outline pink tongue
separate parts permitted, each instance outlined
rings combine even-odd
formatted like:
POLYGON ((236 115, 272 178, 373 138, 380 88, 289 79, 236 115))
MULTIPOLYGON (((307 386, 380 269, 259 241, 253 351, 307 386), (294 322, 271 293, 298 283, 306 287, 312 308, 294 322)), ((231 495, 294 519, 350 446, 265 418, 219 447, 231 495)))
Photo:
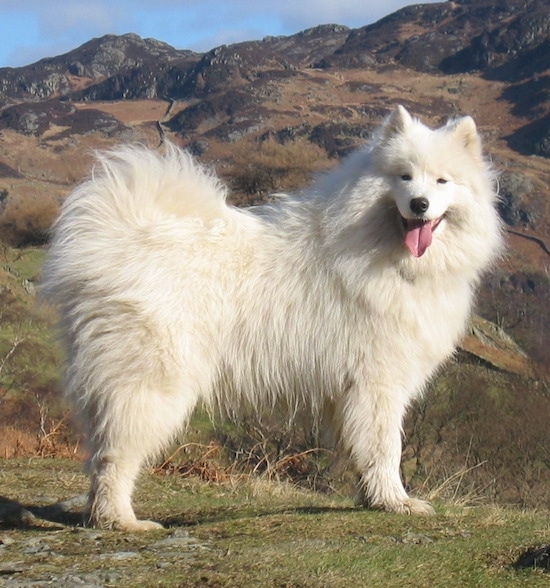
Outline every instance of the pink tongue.
POLYGON ((422 256, 431 244, 432 240, 432 232, 434 221, 425 222, 412 220, 409 220, 406 228, 405 243, 413 256, 418 257, 422 256))

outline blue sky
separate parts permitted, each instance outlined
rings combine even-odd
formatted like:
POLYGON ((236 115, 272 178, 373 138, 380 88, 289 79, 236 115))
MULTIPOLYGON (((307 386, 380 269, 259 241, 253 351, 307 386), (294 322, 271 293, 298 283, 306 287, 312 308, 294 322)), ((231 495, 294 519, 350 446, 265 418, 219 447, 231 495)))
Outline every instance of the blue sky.
POLYGON ((369 24, 402 7, 416 2, 397 0, 262 0, 0 0, 0 67, 10 66, 15 67, 32 63, 44 57, 56 56, 75 48, 94 37, 110 34, 136 33, 144 38, 151 37, 166 42, 179 49, 208 50, 222 44, 262 38, 267 35, 288 35, 319 24, 336 23, 355 28, 369 24))

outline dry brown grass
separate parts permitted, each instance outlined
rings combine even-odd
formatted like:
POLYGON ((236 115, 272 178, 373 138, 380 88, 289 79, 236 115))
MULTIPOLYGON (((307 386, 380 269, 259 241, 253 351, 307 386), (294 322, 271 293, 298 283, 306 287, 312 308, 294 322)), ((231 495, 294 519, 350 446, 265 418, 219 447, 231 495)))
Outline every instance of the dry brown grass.
POLYGON ((5 459, 32 456, 36 455, 36 437, 31 433, 9 425, 0 426, 0 458, 5 459))
POLYGON ((16 197, 8 195, 4 202, 3 209, 0 215, 0 232, 2 240, 11 246, 20 247, 32 245, 40 245, 47 242, 50 228, 59 214, 59 201, 54 195, 47 195, 27 194, 16 197))
POLYGON ((253 140, 243 141, 236 145, 232 153, 232 162, 229 169, 224 174, 237 195, 234 199, 238 200, 238 194, 243 194, 247 197, 254 196, 261 197, 280 190, 289 191, 299 189, 309 182, 314 174, 329 167, 333 164, 323 148, 304 139, 299 139, 282 144, 272 139, 260 142, 253 140))

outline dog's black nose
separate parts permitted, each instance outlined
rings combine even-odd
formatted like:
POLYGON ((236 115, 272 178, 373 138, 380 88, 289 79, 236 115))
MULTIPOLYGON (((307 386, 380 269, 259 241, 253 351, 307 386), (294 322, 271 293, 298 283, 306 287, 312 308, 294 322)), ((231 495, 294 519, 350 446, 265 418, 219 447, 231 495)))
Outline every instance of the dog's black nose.
POLYGON ((424 197, 419 197, 417 198, 413 198, 410 202, 410 208, 413 213, 417 215, 423 214, 428 210, 429 206, 429 200, 424 197))

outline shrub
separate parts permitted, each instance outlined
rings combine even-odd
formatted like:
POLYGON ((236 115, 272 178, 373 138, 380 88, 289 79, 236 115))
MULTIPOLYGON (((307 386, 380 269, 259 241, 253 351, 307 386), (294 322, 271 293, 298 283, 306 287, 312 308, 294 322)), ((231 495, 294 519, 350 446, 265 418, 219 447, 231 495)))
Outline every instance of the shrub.
POLYGON ((447 488, 454 498, 474 493, 486 500, 535 507, 548 503, 550 495, 550 397, 542 381, 534 381, 498 372, 479 366, 455 364, 438 380, 423 400, 414 406, 407 420, 404 468, 406 481, 413 486, 422 486, 432 489, 443 486, 458 472, 454 486, 447 488))
POLYGON ((4 189, 3 197, 0 201, 0 218, 0 234, 3 241, 11 246, 20 247, 35 245, 41 245, 47 242, 50 228, 55 220, 59 212, 59 201, 53 196, 21 195, 17 197, 7 195, 4 189))
POLYGON ((291 142, 281 144, 271 138, 263 142, 251 141, 243 141, 234 147, 232 166, 226 174, 233 189, 242 195, 249 196, 261 196, 281 190, 289 191, 298 189, 307 183, 313 174, 328 167, 330 163, 327 153, 320 147, 304 139, 297 139, 291 142))

